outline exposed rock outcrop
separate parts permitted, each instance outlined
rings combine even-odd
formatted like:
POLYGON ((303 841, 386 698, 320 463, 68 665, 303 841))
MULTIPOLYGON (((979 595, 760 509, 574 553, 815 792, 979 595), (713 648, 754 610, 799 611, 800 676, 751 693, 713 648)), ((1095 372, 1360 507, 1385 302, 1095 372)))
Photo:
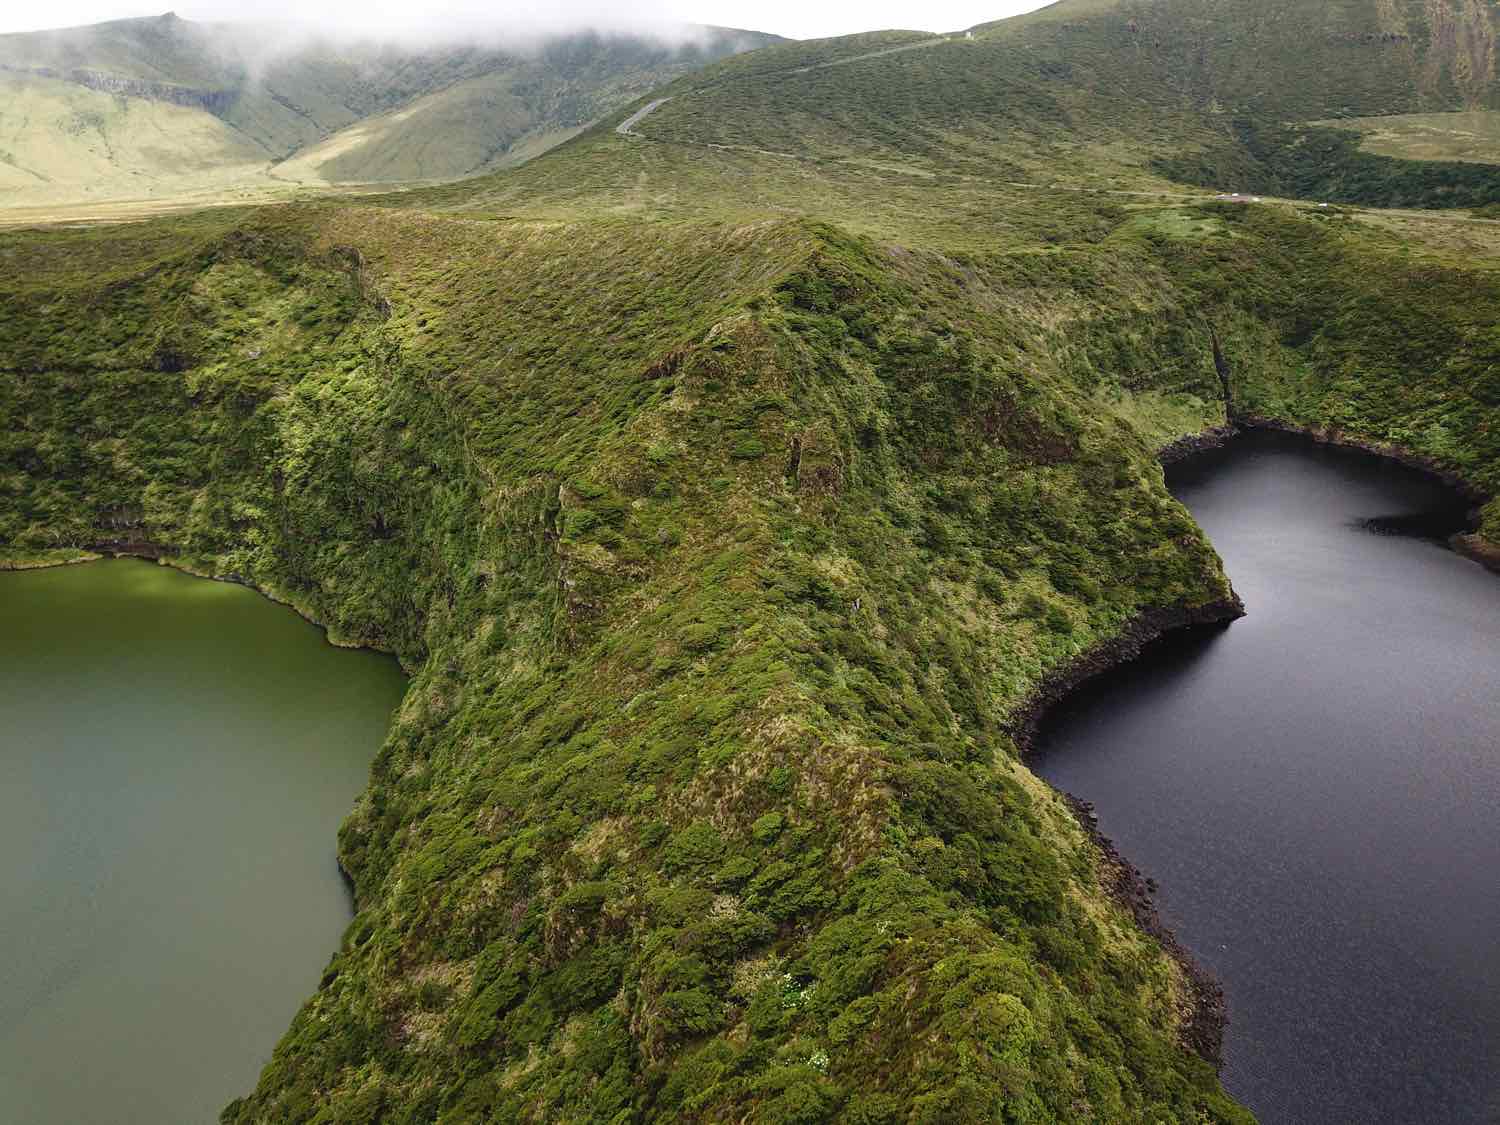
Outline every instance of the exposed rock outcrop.
POLYGON ((218 116, 227 112, 237 96, 237 91, 201 89, 122 76, 85 68, 74 68, 65 71, 50 67, 17 67, 0 64, 0 72, 66 81, 101 92, 201 109, 218 116))
POLYGON ((1149 645, 1170 633, 1198 627, 1226 625, 1246 615, 1245 606, 1237 594, 1198 606, 1154 607, 1143 611, 1118 635, 1085 651, 1040 683, 1028 700, 1011 718, 1008 731, 1022 753, 1031 752, 1041 723, 1050 710, 1083 684, 1141 656, 1149 645))
POLYGON ((1207 429, 1198 433, 1185 435, 1164 446, 1158 453, 1158 458, 1162 465, 1166 466, 1174 464, 1198 453, 1222 447, 1241 431, 1231 423, 1207 429))

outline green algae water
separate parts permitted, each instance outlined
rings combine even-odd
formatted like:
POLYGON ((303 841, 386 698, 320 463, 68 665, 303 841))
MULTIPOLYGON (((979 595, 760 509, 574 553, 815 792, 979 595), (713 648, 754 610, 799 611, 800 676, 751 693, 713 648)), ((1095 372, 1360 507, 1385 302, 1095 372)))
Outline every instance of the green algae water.
POLYGON ((336 829, 359 795, 405 683, 396 662, 378 654, 336 649, 297 615, 244 588, 196 579, 144 562, 125 560, 0 576, 0 1118, 8 1125, 213 1122, 226 1102, 249 1089, 302 1000, 312 992, 349 919, 350 901, 335 860, 336 829))

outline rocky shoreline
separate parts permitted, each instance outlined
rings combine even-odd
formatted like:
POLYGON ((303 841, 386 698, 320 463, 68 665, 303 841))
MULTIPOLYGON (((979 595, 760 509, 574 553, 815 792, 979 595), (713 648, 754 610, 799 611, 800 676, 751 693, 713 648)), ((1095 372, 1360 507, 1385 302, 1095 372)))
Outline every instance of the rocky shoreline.
MULTIPOLYGON (((1155 883, 1121 855, 1115 844, 1100 831, 1094 805, 1064 792, 1059 794, 1100 854, 1100 885, 1180 967, 1187 992, 1179 1035, 1184 1046, 1217 1068, 1222 1066, 1223 1038, 1228 1019, 1223 987, 1183 946, 1162 919, 1155 903, 1155 883)), ((1196 606, 1184 605, 1148 608, 1135 616, 1121 633, 1090 648, 1043 679, 1008 723, 1008 731, 1023 757, 1034 751, 1040 728, 1051 711, 1087 682, 1140 658, 1147 649, 1164 638, 1201 629, 1224 628, 1247 613, 1242 601, 1231 589, 1230 596, 1196 606)), ((1160 449, 1158 459, 1165 466, 1226 445, 1244 429, 1264 429, 1296 434, 1321 443, 1355 449, 1385 457, 1431 475, 1480 504, 1487 498, 1470 483, 1431 459, 1394 447, 1353 437, 1335 429, 1308 427, 1257 415, 1241 415, 1230 423, 1181 437, 1160 449)), ((170 548, 146 541, 123 539, 95 544, 78 557, 33 565, 62 565, 95 557, 138 557, 213 579, 247 585, 329 632, 325 625, 288 598, 234 576, 201 574, 172 556, 170 548)), ((1453 536, 1454 548, 1500 573, 1500 549, 1474 534, 1453 536)), ((343 647, 375 647, 328 635, 330 643, 343 647)), ((340 870, 353 893, 353 880, 340 862, 340 870)))
POLYGON ((1120 634, 1081 653, 1064 667, 1045 677, 1011 719, 1009 732, 1023 756, 1035 750, 1035 737, 1043 721, 1052 709, 1085 683, 1140 657, 1147 647, 1170 634, 1192 629, 1227 625, 1247 614, 1238 595, 1197 606, 1153 607, 1138 614, 1120 634))
POLYGON ((1496 574, 1500 574, 1500 546, 1489 542, 1477 534, 1460 534, 1452 537, 1450 543, 1455 551, 1479 563, 1496 574))
POLYGON ((1210 428, 1198 433, 1185 435, 1169 443, 1158 451, 1158 460, 1164 466, 1169 466, 1201 452, 1221 448, 1240 432, 1239 428, 1231 423, 1210 428))
MULTIPOLYGON (((1181 968, 1190 994, 1181 1033, 1184 1045, 1215 1066, 1220 1068, 1227 1009, 1222 985, 1198 963, 1163 922, 1154 901, 1155 883, 1121 855, 1115 844, 1100 832, 1093 804, 1066 793, 1060 795, 1102 856, 1101 883, 1112 899, 1129 911, 1140 928, 1153 937, 1181 968)), ((1090 649, 1042 681, 1014 717, 1008 730, 1023 757, 1035 750, 1038 733, 1049 712, 1085 683, 1139 658, 1150 645, 1170 635, 1191 630, 1226 626, 1247 613, 1238 595, 1199 606, 1158 607, 1143 611, 1117 636, 1090 649)), ((1264 429, 1293 434, 1325 444, 1354 449, 1384 457, 1433 476, 1478 506, 1489 500, 1481 490, 1435 460, 1392 445, 1364 440, 1330 427, 1310 427, 1255 414, 1243 414, 1225 424, 1180 437, 1158 450, 1159 462, 1166 467, 1200 453, 1223 447, 1245 429, 1264 429)), ((1453 549, 1500 574, 1500 547, 1473 533, 1459 533, 1449 540, 1453 549)))
POLYGON ((1183 1045, 1219 1070, 1223 1064, 1223 1038, 1229 1020, 1223 985, 1200 965, 1162 920, 1154 900, 1157 884, 1122 856, 1113 842, 1100 831, 1094 805, 1063 792, 1064 801, 1101 854, 1101 885, 1110 897, 1129 911, 1138 926, 1158 942, 1164 951, 1181 969, 1187 989, 1187 1001, 1179 1036, 1183 1045))
MULTIPOLYGON (((1223 987, 1187 950, 1163 921, 1154 900, 1155 884, 1123 856, 1113 842, 1100 831, 1093 804, 1062 791, 1061 797, 1100 854, 1100 883, 1106 894, 1130 914, 1140 929, 1152 937, 1179 967, 1187 988, 1186 1007, 1180 1033, 1181 1044, 1218 1069, 1222 1067, 1223 1037, 1229 1019, 1223 987)), ((1153 644, 1173 634, 1204 628, 1222 628, 1247 614, 1242 600, 1233 592, 1226 598, 1197 606, 1154 607, 1140 612, 1119 635, 1095 646, 1043 680, 1013 718, 1008 731, 1023 757, 1035 751, 1039 729, 1051 711, 1085 683, 1137 659, 1153 644)), ((1158 451, 1158 460, 1166 467, 1199 453, 1223 447, 1241 431, 1234 423, 1229 423, 1175 439, 1158 451)))
POLYGON ((1392 444, 1366 440, 1332 427, 1307 426, 1255 414, 1246 414, 1235 419, 1241 426, 1293 434, 1324 444, 1366 452, 1391 460, 1429 475, 1457 492, 1476 507, 1470 516, 1471 530, 1453 535, 1447 540, 1454 551, 1500 575, 1500 545, 1489 542, 1477 533, 1478 509, 1493 499, 1467 479, 1434 459, 1392 444))
MULTIPOLYGON (((1493 499, 1466 478, 1434 459, 1392 444, 1373 441, 1351 435, 1334 427, 1307 426, 1258 414, 1240 414, 1232 422, 1180 437, 1162 448, 1157 455, 1163 466, 1170 466, 1199 453, 1223 447, 1244 429, 1261 429, 1297 435, 1322 444, 1357 450, 1391 460, 1431 476, 1457 492, 1476 507, 1469 517, 1472 528, 1479 525, 1478 509, 1493 499)), ((1500 574, 1500 544, 1491 543, 1472 530, 1452 535, 1447 542, 1454 551, 1500 574)))
POLYGON ((13 573, 34 570, 50 569, 96 561, 103 556, 96 553, 88 552, 69 553, 60 551, 51 557, 37 557, 27 554, 6 555, 4 547, 0 547, 0 573, 13 573))
MULTIPOLYGON (((1223 988, 1217 980, 1193 958, 1162 919, 1154 901, 1155 884, 1122 856, 1115 844, 1100 832, 1093 805, 1063 791, 1060 795, 1101 855, 1100 884, 1108 896, 1130 913, 1139 927, 1156 940, 1180 969, 1187 988, 1186 1009, 1180 1031, 1181 1044, 1217 1068, 1221 1068, 1223 1036, 1228 1020, 1223 988)), ((1171 635, 1197 629, 1226 627, 1247 613, 1239 596, 1232 596, 1198 606, 1157 607, 1140 612, 1120 635, 1094 646, 1042 681, 1012 719, 1008 731, 1023 757, 1035 750, 1038 731, 1050 711, 1085 683, 1139 658, 1150 645, 1171 635)))
POLYGON ((1488 502, 1490 497, 1465 478, 1435 459, 1416 453, 1397 445, 1364 439, 1333 427, 1308 426, 1256 414, 1243 414, 1235 418, 1237 428, 1269 430, 1306 437, 1318 443, 1367 452, 1396 462, 1430 475, 1461 494, 1469 501, 1479 504, 1488 502))

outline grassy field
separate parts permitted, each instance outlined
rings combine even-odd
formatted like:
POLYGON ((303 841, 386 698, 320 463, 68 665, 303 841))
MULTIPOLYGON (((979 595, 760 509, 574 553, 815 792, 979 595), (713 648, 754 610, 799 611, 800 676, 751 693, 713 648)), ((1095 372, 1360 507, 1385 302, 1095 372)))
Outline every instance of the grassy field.
POLYGON ((45 206, 67 200, 86 202, 129 196, 229 195, 241 187, 264 190, 272 185, 267 175, 265 151, 219 119, 195 109, 142 99, 124 99, 55 79, 16 77, 0 73, 0 215, 19 207, 45 206))
MULTIPOLYGON (((1156 451, 1226 419, 1219 345, 1236 408, 1432 459, 1482 491, 1500 493, 1500 225, 1445 211, 1222 201, 1167 179, 1159 159, 1239 144, 1225 119, 1256 111, 1255 60, 1219 45, 1181 53, 1211 26, 1215 36, 1264 37, 1280 81, 1385 42, 1392 15, 1424 10, 1356 2, 1280 8, 1286 24, 1219 2, 1066 3, 968 41, 897 33, 797 44, 731 59, 676 81, 635 132, 616 133, 631 107, 514 171, 362 200, 219 209, 114 226, 13 230, 0 236, 0 558, 61 559, 126 537, 158 544, 171 562, 239 578, 294 604, 341 639, 395 651, 414 677, 362 799, 339 834, 340 859, 356 884, 357 918, 254 1089, 224 1119, 249 1122, 552 1120, 824 1122, 1249 1121, 1217 1084, 1204 992, 1107 890, 1117 877, 1058 796, 1029 772, 1013 736, 1042 685, 1150 623, 1223 618, 1233 595, 1211 546, 1164 487, 1156 451)), ((1302 121, 1336 113, 1335 86, 1373 104, 1428 98, 1408 62, 1276 94, 1302 121)), ((1500 542, 1500 504, 1490 504, 1483 533, 1500 542)))
POLYGON ((243 186, 205 189, 197 192, 167 192, 154 197, 107 199, 96 202, 50 202, 25 205, 18 203, 0 209, 0 229, 24 230, 60 226, 112 225, 209 210, 263 206, 320 199, 352 199, 375 194, 388 198, 392 185, 340 185, 274 182, 263 187, 243 186))
POLYGON ((1445 113, 1413 114, 1337 120, 1313 123, 1357 131, 1363 137, 1362 146, 1364 151, 1406 160, 1445 161, 1467 161, 1500 165, 1500 110, 1472 110, 1445 113))

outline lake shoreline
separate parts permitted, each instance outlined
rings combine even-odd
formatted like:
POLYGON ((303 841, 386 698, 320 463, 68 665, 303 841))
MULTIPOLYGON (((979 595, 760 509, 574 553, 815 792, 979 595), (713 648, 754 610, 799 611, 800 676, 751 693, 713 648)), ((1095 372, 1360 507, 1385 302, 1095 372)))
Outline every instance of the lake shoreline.
POLYGON ((35 557, 23 552, 19 552, 13 555, 0 554, 0 573, 17 573, 29 571, 49 569, 98 561, 105 556, 94 552, 79 552, 70 554, 61 551, 51 553, 64 556, 55 558, 35 557))
POLYGON ((0 573, 50 569, 110 559, 128 558, 151 562, 198 578, 240 586, 251 590, 277 605, 286 607, 323 633, 328 644, 335 648, 376 652, 394 657, 408 676, 415 672, 395 651, 370 640, 351 638, 339 633, 283 591, 261 585, 234 574, 219 574, 197 569, 173 554, 170 546, 145 540, 132 541, 100 542, 63 558, 7 558, 0 548, 0 573))
MULTIPOLYGON (((1100 831, 1093 804, 1058 790, 1077 823, 1098 849, 1102 861, 1098 871, 1101 887, 1180 968, 1188 994, 1179 1032, 1183 1045, 1217 1068, 1221 1068, 1224 1033, 1228 1017, 1223 987, 1185 948, 1162 919, 1154 900, 1155 884, 1100 831)), ((1051 712, 1090 681, 1136 661, 1160 642, 1196 632, 1224 628, 1247 613, 1243 603, 1231 588, 1229 596, 1208 603, 1145 608, 1130 619, 1120 633, 1089 648, 1042 678, 1007 726, 1023 759, 1035 752, 1038 734, 1051 712)), ((1257 415, 1243 415, 1232 422, 1178 438, 1157 452, 1164 467, 1230 444, 1241 432, 1258 429, 1288 433, 1322 444, 1358 450, 1406 465, 1438 480, 1470 500, 1484 503, 1485 495, 1465 479, 1431 459, 1396 447, 1352 437, 1335 429, 1309 427, 1257 415)), ((201 572, 174 555, 170 546, 142 540, 100 542, 67 557, 8 560, 0 555, 0 571, 40 569, 79 564, 104 558, 140 558, 195 576, 244 586, 291 610, 321 630, 332 647, 391 652, 380 645, 343 638, 286 594, 254 584, 239 576, 201 572)), ((1455 535, 1450 542, 1455 550, 1500 573, 1500 548, 1472 533, 1455 535)), ((354 882, 339 856, 338 868, 352 899, 355 895, 354 882)))
POLYGON ((1076 820, 1101 853, 1101 884, 1109 896, 1130 913, 1139 928, 1155 940, 1183 974, 1188 995, 1179 1035, 1182 1044, 1220 1072, 1223 1067, 1223 1043, 1229 1017, 1224 986, 1179 939, 1162 918, 1155 900, 1156 883, 1122 855, 1116 844, 1100 830, 1094 804, 1065 791, 1060 793, 1076 820))
POLYGON ((1479 509, 1495 499, 1471 481, 1436 459, 1395 444, 1365 439, 1333 427, 1306 425, 1265 415, 1250 413, 1237 415, 1229 422, 1177 438, 1158 450, 1158 460, 1166 468, 1201 453, 1222 448, 1245 430, 1263 430, 1292 434, 1320 444, 1364 452, 1408 467, 1436 479, 1475 506, 1469 514, 1469 527, 1446 540, 1453 551, 1500 575, 1500 545, 1484 538, 1479 532, 1479 509))
MULTIPOLYGON (((1121 853, 1115 843, 1100 830, 1094 804, 1059 789, 1057 793, 1100 855, 1099 880, 1107 896, 1130 915, 1139 929, 1155 940, 1181 973, 1187 994, 1178 1034, 1182 1045, 1221 1072, 1223 1065, 1223 1042, 1229 1018, 1224 988, 1167 926, 1155 902, 1155 883, 1121 853)), ((1009 731, 1024 761, 1036 751, 1039 732, 1052 712, 1086 684, 1140 659, 1148 650, 1169 639, 1201 631, 1224 629, 1246 615, 1246 607, 1231 587, 1228 597, 1199 605, 1152 607, 1139 611, 1118 635, 1092 646, 1042 680, 1012 718, 1009 731)), ((1231 422, 1182 436, 1158 450, 1157 459, 1165 467, 1229 444, 1242 430, 1231 422)))
MULTIPOLYGON (((1114 842, 1100 831, 1094 805, 1060 789, 1060 796, 1101 855, 1100 881, 1110 898, 1130 913, 1139 927, 1157 941, 1182 972, 1189 991, 1187 1017, 1181 1030, 1183 1044, 1217 1068, 1222 1068, 1223 1036, 1229 1019, 1223 986, 1195 958, 1163 921, 1154 900, 1155 883, 1123 856, 1114 842)), ((1051 712, 1087 683, 1139 660, 1147 650, 1171 638, 1205 630, 1222 629, 1247 614, 1242 600, 1231 590, 1231 597, 1199 606, 1154 607, 1139 612, 1118 636, 1098 643, 1043 680, 1011 720, 1010 733, 1024 759, 1036 751, 1038 735, 1051 712)), ((1238 416, 1223 424, 1181 436, 1157 450, 1157 459, 1164 468, 1224 447, 1245 431, 1258 429, 1292 434, 1321 444, 1353 449, 1391 460, 1431 476, 1479 506, 1489 498, 1473 484, 1433 460, 1400 448, 1356 438, 1331 428, 1314 428, 1254 414, 1238 416)), ((1500 573, 1500 548, 1481 539, 1473 524, 1468 533, 1455 534, 1448 542, 1452 549, 1500 573)))
MULTIPOLYGON (((1100 829, 1094 804, 1060 788, 1053 787, 1100 853, 1099 881, 1111 899, 1130 912, 1138 927, 1154 938, 1182 972, 1189 994, 1180 1033, 1183 1044, 1222 1071, 1224 1063, 1223 1046, 1229 1015, 1224 988, 1163 921, 1155 901, 1156 883, 1128 860, 1100 829)), ((1231 598, 1199 606, 1156 607, 1139 612, 1119 635, 1093 646, 1044 681, 1017 713, 1010 730, 1023 759, 1038 751, 1039 734, 1054 711, 1088 682, 1138 661, 1147 651, 1189 636, 1224 629, 1246 612, 1238 596, 1231 591, 1231 598)), ((1445 540, 1452 550, 1500 574, 1500 547, 1478 535, 1478 510, 1489 498, 1477 486, 1433 459, 1390 445, 1364 440, 1330 428, 1316 428, 1250 414, 1173 440, 1157 452, 1163 468, 1230 445, 1238 436, 1258 430, 1285 433, 1318 444, 1354 450, 1403 465, 1445 486, 1475 506, 1468 512, 1469 528, 1445 540)))
MULTIPOLYGON (((1106 895, 1132 917, 1138 927, 1156 941, 1181 972, 1187 995, 1183 1018, 1178 1031, 1182 1045, 1220 1071, 1223 1065, 1223 1042, 1229 1016, 1223 986, 1179 940, 1161 916, 1154 897, 1155 884, 1136 867, 1100 829, 1093 805, 1063 790, 1056 790, 1080 827, 1100 853, 1099 882, 1106 895)), ((1150 648, 1171 638, 1203 630, 1220 630, 1247 614, 1241 599, 1231 591, 1232 596, 1197 606, 1155 607, 1139 612, 1119 635, 1098 643, 1043 679, 1012 719, 1009 731, 1024 761, 1037 750, 1038 734, 1051 712, 1089 682, 1139 660, 1150 648)))
POLYGON ((1500 546, 1489 542, 1477 533, 1455 535, 1449 542, 1453 549, 1461 555, 1485 567, 1495 574, 1500 575, 1500 546))
POLYGON ((0 1080, 5 1121, 209 1121, 250 1084, 326 967, 352 917, 346 881, 337 872, 336 833, 363 791, 407 685, 393 661, 335 650, 301 620, 248 588, 207 584, 175 567, 100 561, 0 577, 5 786, 0 786, 6 856, 0 871, 16 907, 0 943, 11 971, 0 982, 0 998, 8 1017, 0 1080))
MULTIPOLYGON (((1432 477, 1453 490, 1475 506, 1469 514, 1470 527, 1449 537, 1447 543, 1455 552, 1500 575, 1500 545, 1486 540, 1479 532, 1479 509, 1495 499, 1465 477, 1436 459, 1395 444, 1364 439, 1333 427, 1310 426, 1257 414, 1236 416, 1235 422, 1239 427, 1286 433, 1306 438, 1319 444, 1360 451, 1392 461, 1432 477)), ((1216 446, 1204 445, 1202 449, 1220 447, 1232 437, 1232 433, 1216 446)))
POLYGON ((1489 503, 1492 497, 1468 479, 1435 458, 1415 452, 1400 445, 1363 438, 1332 426, 1312 426, 1254 413, 1236 415, 1234 420, 1237 429, 1274 431, 1304 437, 1318 444, 1357 450, 1399 463, 1436 479, 1461 494, 1465 499, 1477 504, 1489 503))
POLYGON ((1241 429, 1232 422, 1211 427, 1197 433, 1185 434, 1157 450, 1157 460, 1165 468, 1201 453, 1222 448, 1241 433, 1241 429))

